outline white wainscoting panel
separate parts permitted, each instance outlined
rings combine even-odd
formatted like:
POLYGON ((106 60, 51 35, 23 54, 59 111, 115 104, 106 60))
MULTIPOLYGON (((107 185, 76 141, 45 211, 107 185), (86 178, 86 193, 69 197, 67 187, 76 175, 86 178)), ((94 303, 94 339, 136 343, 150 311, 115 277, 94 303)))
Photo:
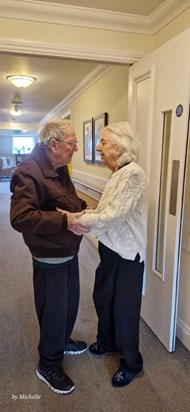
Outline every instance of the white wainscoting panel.
POLYGON ((188 326, 189 325, 184 324, 184 322, 182 322, 178 317, 177 324, 177 329, 176 334, 179 339, 186 347, 190 352, 190 330, 188 326))
POLYGON ((107 181, 107 179, 98 177, 93 175, 88 174, 77 170, 72 170, 72 177, 78 181, 87 185, 95 189, 97 189, 101 192, 102 192, 104 188, 107 181))

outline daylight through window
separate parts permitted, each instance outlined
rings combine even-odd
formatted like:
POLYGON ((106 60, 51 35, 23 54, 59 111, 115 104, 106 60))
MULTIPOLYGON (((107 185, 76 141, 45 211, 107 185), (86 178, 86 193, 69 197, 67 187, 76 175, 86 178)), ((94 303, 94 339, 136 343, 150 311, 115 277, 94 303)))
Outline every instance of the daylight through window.
POLYGON ((26 136, 18 137, 13 136, 12 139, 12 153, 15 154, 27 154, 31 153, 32 149, 34 148, 35 142, 35 137, 30 136, 26 136))

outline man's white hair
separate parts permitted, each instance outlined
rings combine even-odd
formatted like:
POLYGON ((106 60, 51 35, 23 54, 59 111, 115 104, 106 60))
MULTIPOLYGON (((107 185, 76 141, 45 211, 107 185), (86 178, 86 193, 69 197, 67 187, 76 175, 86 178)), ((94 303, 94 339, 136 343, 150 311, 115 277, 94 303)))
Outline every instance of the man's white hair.
POLYGON ((48 145, 50 141, 52 138, 59 142, 63 140, 67 135, 67 131, 65 125, 69 125, 68 124, 71 126, 70 122, 67 120, 54 120, 45 124, 45 125, 41 130, 39 134, 40 143, 48 145))

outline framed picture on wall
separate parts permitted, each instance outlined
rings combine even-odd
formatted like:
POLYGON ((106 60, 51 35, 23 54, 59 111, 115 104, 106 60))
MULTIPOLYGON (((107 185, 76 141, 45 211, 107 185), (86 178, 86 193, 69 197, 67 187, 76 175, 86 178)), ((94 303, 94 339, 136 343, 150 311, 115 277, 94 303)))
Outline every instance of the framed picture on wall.
POLYGON ((84 157, 84 161, 88 163, 92 163, 94 159, 93 158, 93 145, 92 128, 93 126, 92 119, 88 120, 83 122, 83 143, 84 157))
POLYGON ((101 130, 108 124, 108 113, 103 113, 93 118, 93 142, 94 156, 93 156, 95 164, 96 163, 102 163, 101 157, 99 153, 96 150, 97 145, 100 143, 101 130))

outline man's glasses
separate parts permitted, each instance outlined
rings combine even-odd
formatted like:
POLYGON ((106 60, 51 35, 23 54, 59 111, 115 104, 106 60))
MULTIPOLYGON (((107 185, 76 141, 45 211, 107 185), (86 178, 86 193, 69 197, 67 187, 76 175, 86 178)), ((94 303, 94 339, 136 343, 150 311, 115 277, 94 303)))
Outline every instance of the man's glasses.
POLYGON ((62 142, 67 144, 72 147, 74 147, 78 145, 78 141, 69 141, 71 142, 63 140, 62 142))

